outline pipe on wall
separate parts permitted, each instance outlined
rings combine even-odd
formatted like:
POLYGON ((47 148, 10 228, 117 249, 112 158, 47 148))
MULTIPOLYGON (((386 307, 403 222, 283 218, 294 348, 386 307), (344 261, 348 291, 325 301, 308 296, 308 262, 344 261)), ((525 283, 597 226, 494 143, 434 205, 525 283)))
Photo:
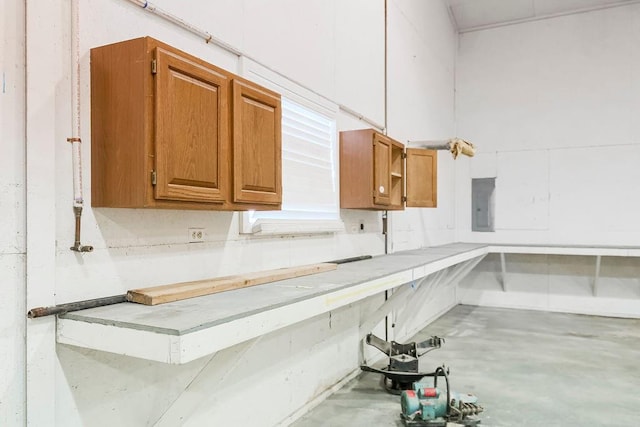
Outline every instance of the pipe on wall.
POLYGON ((79 0, 71 0, 71 77, 72 87, 71 94, 72 118, 72 136, 66 139, 71 144, 72 156, 73 180, 73 209, 75 220, 74 244, 70 249, 77 252, 93 252, 93 246, 89 245, 82 245, 80 240, 81 230, 81 219, 84 202, 82 192, 82 163, 81 140, 80 136, 81 132, 80 93, 80 54, 79 41, 80 37, 79 30, 79 0))
POLYGON ((380 124, 371 119, 344 105, 334 101, 299 82, 248 55, 237 48, 225 42, 206 31, 161 8, 150 2, 145 0, 126 0, 140 7, 146 11, 178 26, 186 30, 203 39, 205 43, 215 45, 233 54, 247 58, 274 73, 281 76, 316 95, 338 106, 340 110, 345 112, 360 120, 365 122, 381 131, 385 130, 385 125, 380 124))

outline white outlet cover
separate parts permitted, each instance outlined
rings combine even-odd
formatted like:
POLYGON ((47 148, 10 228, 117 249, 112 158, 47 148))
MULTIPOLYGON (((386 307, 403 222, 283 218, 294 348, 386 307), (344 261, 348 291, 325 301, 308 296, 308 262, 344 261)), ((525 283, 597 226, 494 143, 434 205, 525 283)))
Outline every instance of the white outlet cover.
POLYGON ((188 241, 189 243, 193 243, 204 242, 206 233, 204 228, 189 228, 188 231, 188 241))

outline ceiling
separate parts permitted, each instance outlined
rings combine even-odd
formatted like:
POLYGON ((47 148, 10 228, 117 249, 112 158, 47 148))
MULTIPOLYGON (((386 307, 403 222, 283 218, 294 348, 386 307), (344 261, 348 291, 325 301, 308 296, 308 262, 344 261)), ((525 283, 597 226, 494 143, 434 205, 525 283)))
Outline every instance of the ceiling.
POLYGON ((459 32, 465 32, 483 28, 497 26, 519 22, 546 18, 556 16, 640 2, 640 0, 444 0, 448 5, 452 18, 455 22, 459 32))

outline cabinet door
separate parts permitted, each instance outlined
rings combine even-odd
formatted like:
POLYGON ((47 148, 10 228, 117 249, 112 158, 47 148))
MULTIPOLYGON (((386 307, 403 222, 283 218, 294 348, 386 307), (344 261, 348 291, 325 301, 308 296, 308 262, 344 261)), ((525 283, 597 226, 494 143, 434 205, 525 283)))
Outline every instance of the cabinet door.
POLYGON ((407 149, 406 168, 406 205, 409 207, 437 207, 437 152, 434 150, 418 149, 407 149))
POLYGON ((391 177, 391 168, 392 146, 391 140, 377 133, 374 136, 374 140, 373 144, 374 148, 374 176, 373 189, 374 203, 381 205, 390 205, 391 177))
POLYGON ((233 150, 234 202, 279 205, 282 199, 281 178, 281 104, 280 97, 255 85, 239 80, 233 80, 233 150))
POLYGON ((228 79, 221 73, 190 61, 162 48, 156 48, 155 105, 155 145, 157 182, 155 188, 155 199, 179 200, 222 203, 225 199, 228 191, 224 181, 227 175, 228 149, 228 79))

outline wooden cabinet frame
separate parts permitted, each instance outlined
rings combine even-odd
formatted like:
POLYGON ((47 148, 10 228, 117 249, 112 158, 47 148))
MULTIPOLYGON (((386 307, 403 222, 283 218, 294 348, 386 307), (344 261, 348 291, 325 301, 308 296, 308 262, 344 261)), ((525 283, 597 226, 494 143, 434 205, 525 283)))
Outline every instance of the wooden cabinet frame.
POLYGON ((341 208, 380 210, 402 210, 406 207, 437 207, 437 152, 432 150, 418 149, 405 149, 404 145, 372 129, 340 132, 340 192, 341 208))
POLYGON ((227 159, 228 155, 228 79, 226 75, 188 60, 173 52, 157 47, 155 51, 156 68, 154 105, 155 117, 155 164, 156 182, 154 195, 156 199, 198 201, 212 203, 223 203, 228 197, 229 192, 227 159))
POLYGON ((234 201, 240 203, 251 203, 280 204, 282 198, 281 167, 281 98, 276 94, 247 81, 236 78, 233 82, 233 157, 234 179, 234 201))
POLYGON ((92 157, 92 206, 101 207, 199 209, 230 210, 279 210, 281 205, 281 118, 280 95, 152 38, 146 37, 91 49, 92 157))

